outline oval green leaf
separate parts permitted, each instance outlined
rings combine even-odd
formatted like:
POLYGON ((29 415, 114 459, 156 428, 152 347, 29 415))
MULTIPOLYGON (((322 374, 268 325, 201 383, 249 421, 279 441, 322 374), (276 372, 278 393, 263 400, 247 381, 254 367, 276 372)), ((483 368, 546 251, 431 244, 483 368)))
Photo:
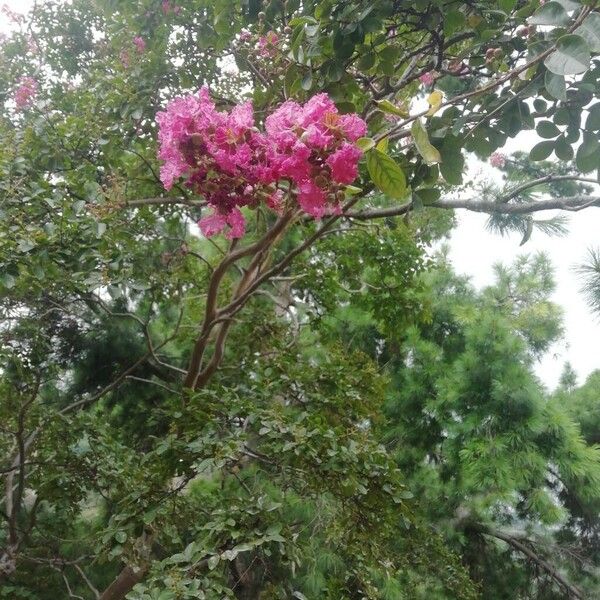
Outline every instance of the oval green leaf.
POLYGON ((367 168, 373 182, 383 193, 393 198, 401 198, 406 195, 407 189, 406 178, 402 170, 399 166, 391 157, 376 149, 372 149, 367 154, 367 168))
POLYGON ((564 25, 568 23, 570 19, 567 13, 561 4, 556 1, 551 1, 542 5, 528 20, 531 25, 564 25))
POLYGON ((427 132, 419 119, 418 119, 413 122, 411 129, 411 133, 417 149, 420 154, 428 165, 432 165, 441 162, 441 156, 439 151, 430 143, 427 132))
POLYGON ((538 135, 542 138, 547 139, 553 139, 557 137, 560 133, 560 131, 556 125, 551 121, 547 120, 543 120, 538 123, 536 127, 536 131, 538 135))
POLYGON ((548 70, 558 75, 573 75, 582 73, 588 70, 590 62, 590 51, 587 43, 584 38, 579 35, 571 34, 560 37, 556 46, 556 50, 545 59, 544 63, 548 70))
POLYGON ((545 74, 545 85, 546 89, 551 96, 557 100, 566 101, 567 97, 566 90, 566 85, 564 77, 547 70, 545 74))
POLYGON ((539 143, 534 146, 530 152, 530 159, 534 161, 539 161, 544 160, 549 157, 552 153, 554 149, 554 141, 545 141, 539 143))
POLYGON ((600 52, 600 14, 593 12, 588 15, 579 28, 574 31, 584 39, 585 39, 590 49, 595 52, 600 52))
POLYGON ((556 140, 555 145, 554 151, 557 157, 561 160, 565 161, 569 161, 573 158, 574 154, 573 147, 566 141, 565 137, 561 136, 556 140))

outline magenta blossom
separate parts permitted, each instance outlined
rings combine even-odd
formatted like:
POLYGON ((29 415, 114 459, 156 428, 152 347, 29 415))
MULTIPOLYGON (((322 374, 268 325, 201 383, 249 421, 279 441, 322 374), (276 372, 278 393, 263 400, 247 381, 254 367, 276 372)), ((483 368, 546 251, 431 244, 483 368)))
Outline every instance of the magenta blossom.
POLYGON ((14 100, 18 109, 22 110, 31 104, 37 94, 38 88, 37 82, 33 77, 25 76, 19 79, 19 84, 14 93, 14 100))
POLYGON ((135 36, 133 39, 133 43, 140 54, 144 52, 146 48, 146 43, 144 39, 140 36, 135 36))
POLYGON ((501 168, 505 167, 506 161, 506 156, 499 152, 495 152, 489 157, 489 162, 492 167, 501 168))
POLYGON ((275 32, 271 31, 264 36, 261 36, 258 40, 258 50, 260 55, 265 58, 272 57, 276 54, 277 46, 279 39, 278 35, 275 32))
POLYGON ((435 81, 435 75, 430 71, 428 72, 423 74, 419 77, 419 81, 425 86, 432 86, 435 81))
POLYGON ((164 15, 168 15, 171 11, 172 12, 176 15, 180 13, 181 9, 181 7, 177 5, 172 4, 169 0, 163 0, 162 5, 162 11, 164 15))
POLYGON ((248 102, 238 105, 229 113, 218 111, 206 87, 197 94, 175 99, 157 117, 160 144, 159 157, 163 162, 160 173, 163 184, 169 190, 177 179, 184 177, 187 186, 204 197, 213 210, 212 214, 203 218, 199 224, 204 236, 214 235, 226 229, 228 237, 241 237, 244 232, 244 220, 240 207, 254 208, 262 203, 279 213, 293 200, 305 212, 317 218, 341 211, 340 203, 344 196, 342 186, 349 184, 357 177, 361 150, 353 143, 366 133, 366 123, 356 115, 341 115, 327 94, 318 94, 303 105, 288 100, 266 118, 264 134, 255 127, 252 105, 248 102))

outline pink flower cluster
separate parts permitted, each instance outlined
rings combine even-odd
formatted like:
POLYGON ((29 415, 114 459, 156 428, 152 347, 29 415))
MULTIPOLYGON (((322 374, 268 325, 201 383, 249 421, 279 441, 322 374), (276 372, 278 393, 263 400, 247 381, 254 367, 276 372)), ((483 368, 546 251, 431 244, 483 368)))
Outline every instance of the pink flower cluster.
POLYGON ((140 54, 144 52, 146 48, 146 43, 144 39, 140 36, 135 36, 132 41, 136 48, 136 49, 140 54))
POLYGON ((273 31, 270 31, 264 36, 259 37, 257 46, 258 46, 258 54, 264 58, 269 58, 275 56, 277 52, 277 45, 279 40, 279 36, 273 31))
POLYGON ((427 87, 432 85, 435 81, 435 75, 433 72, 429 71, 430 72, 423 73, 419 78, 419 80, 423 85, 427 87))
POLYGON ((490 155, 489 163, 492 167, 501 168, 505 167, 506 161, 506 156, 499 152, 495 152, 490 155))
POLYGON ((163 0, 162 3, 162 11, 164 15, 168 15, 171 11, 172 12, 176 15, 180 13, 181 9, 181 7, 177 5, 171 3, 170 0, 163 0))
POLYGON ((285 102, 266 119, 264 133, 255 128, 252 104, 248 102, 235 107, 228 113, 218 111, 205 86, 198 94, 175 99, 158 116, 161 168, 161 180, 168 190, 179 177, 185 176, 187 185, 205 198, 214 213, 200 220, 199 225, 206 236, 214 235, 229 226, 228 238, 240 237, 244 234, 245 222, 240 207, 256 207, 262 202, 274 210, 280 210, 285 192, 289 192, 305 212, 317 218, 340 209, 340 203, 344 196, 343 188, 358 176, 357 164, 362 152, 354 143, 366 133, 366 123, 355 114, 341 115, 327 94, 318 94, 303 105, 290 101, 285 102))
POLYGON ((19 79, 19 84, 14 93, 14 99, 18 109, 23 109, 30 105, 37 94, 38 88, 37 82, 33 77, 25 76, 19 79))

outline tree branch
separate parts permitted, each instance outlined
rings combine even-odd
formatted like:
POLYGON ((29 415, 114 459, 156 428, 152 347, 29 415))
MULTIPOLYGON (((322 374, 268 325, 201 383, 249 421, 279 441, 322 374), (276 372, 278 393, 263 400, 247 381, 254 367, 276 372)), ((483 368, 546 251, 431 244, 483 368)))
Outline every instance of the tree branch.
POLYGON ((518 551, 524 554, 544 571, 557 583, 565 589, 569 593, 569 597, 583 600, 584 596, 578 588, 571 584, 559 573, 557 569, 537 554, 525 544, 513 536, 495 529, 483 527, 480 530, 483 534, 500 539, 518 551))

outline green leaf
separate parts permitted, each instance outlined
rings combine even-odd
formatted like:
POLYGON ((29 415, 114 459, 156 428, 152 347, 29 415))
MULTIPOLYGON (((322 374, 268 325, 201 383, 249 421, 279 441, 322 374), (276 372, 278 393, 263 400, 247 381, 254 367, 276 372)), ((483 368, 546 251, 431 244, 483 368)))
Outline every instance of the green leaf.
POLYGON ((440 152, 442 159, 440 166, 440 172, 447 183, 454 185, 458 185, 462 183, 462 175, 464 167, 464 157, 462 153, 462 147, 460 141, 454 136, 450 135, 446 135, 438 148, 440 152))
POLYGON ((564 77, 551 72, 552 71, 547 70, 545 74, 545 85, 546 89, 551 96, 558 100, 565 101, 567 100, 566 85, 564 77))
POLYGON ((430 143, 428 135, 420 120, 418 119, 413 122, 411 129, 411 133, 417 149, 428 165, 435 164, 441 162, 441 156, 439 151, 430 143))
POLYGON ((595 131, 600 130, 600 102, 592 106, 589 110, 585 126, 586 130, 591 131, 595 131))
POLYGON ((539 161, 547 159, 552 153, 554 149, 554 141, 545 141, 539 143, 534 146, 530 152, 530 159, 533 161, 539 161))
POLYGON ((381 110, 386 113, 391 114, 405 118, 409 116, 409 111, 405 104, 396 105, 387 100, 384 100, 377 102, 377 107, 381 110))
POLYGON ((560 131, 556 125, 551 121, 547 120, 543 120, 538 123, 536 127, 536 131, 541 138, 548 139, 553 139, 560 135, 560 131))
POLYGON ((574 31, 586 41, 590 49, 595 52, 600 52, 600 14, 596 12, 591 12, 586 18, 581 25, 574 31))
POLYGON ((499 8, 507 14, 510 14, 515 7, 517 2, 517 0, 499 0, 499 8))
POLYGON ((528 20, 531 25, 566 25, 570 20, 569 16, 561 4, 556 1, 551 1, 542 5, 528 20))
POLYGON ((26 253, 35 248, 36 244, 32 240, 25 238, 21 238, 18 243, 17 248, 21 253, 26 253))
POLYGON ((444 33, 448 35, 462 28, 466 25, 466 19, 465 14, 458 10, 451 10, 447 12, 444 18, 444 33))
POLYGON ((344 74, 344 66, 340 62, 334 61, 330 61, 325 65, 323 65, 323 70, 328 80, 334 82, 340 81, 344 74))
POLYGON ((572 11, 577 9, 580 8, 580 2, 571 0, 555 0, 567 11, 572 11))
POLYGON ((562 135, 556 140, 555 145, 554 151, 556 155, 560 160, 569 161, 573 158, 574 152, 572 147, 562 135))
POLYGON ((301 86, 303 90, 308 91, 312 88, 313 81, 312 72, 309 70, 302 79, 301 82, 301 86))
POLYGON ((358 148, 359 148, 364 152, 366 152, 371 149, 375 146, 375 142, 373 138, 367 137, 364 137, 360 138, 355 142, 358 148))
POLYGON ((389 138, 387 137, 383 137, 376 145, 376 149, 377 149, 384 153, 387 153, 389 144, 389 138))
POLYGON ((95 234, 97 238, 101 238, 104 234, 106 231, 107 227, 106 223, 102 222, 96 222, 95 225, 95 234))
POLYGON ((0 276, 0 279, 5 287, 9 289, 13 288, 16 282, 15 278, 10 274, 9 273, 5 273, 0 276))
POLYGON ((441 191, 437 188, 419 188, 415 193, 423 203, 424 205, 429 204, 438 200, 441 195, 441 191))
POLYGON ((208 559, 208 567, 211 571, 215 569, 215 568, 218 564, 220 560, 220 556, 217 554, 208 559))
POLYGON ((342 61, 344 61, 352 55, 354 51, 354 43, 352 37, 345 33, 342 28, 337 28, 333 38, 333 47, 336 57, 342 61))
POLYGON ((372 149, 367 154, 367 168, 373 182, 383 193, 393 198, 401 198, 405 196, 407 191, 407 187, 406 178, 402 170, 396 162, 389 156, 377 149, 372 149))
POLYGON ((600 147, 600 143, 596 135, 585 134, 582 144, 579 147, 577 151, 575 160, 578 168, 581 172, 586 173, 590 172, 597 168, 599 164, 598 151, 600 147))
POLYGON ((114 535, 115 540, 119 543, 122 544, 126 541, 127 537, 127 535, 125 531, 119 530, 121 531, 117 531, 114 535))
POLYGON ((573 34, 563 35, 558 41, 556 50, 545 59, 544 63, 548 70, 558 75, 573 75, 582 73, 588 70, 590 62, 590 52, 587 44, 583 37, 573 34))

